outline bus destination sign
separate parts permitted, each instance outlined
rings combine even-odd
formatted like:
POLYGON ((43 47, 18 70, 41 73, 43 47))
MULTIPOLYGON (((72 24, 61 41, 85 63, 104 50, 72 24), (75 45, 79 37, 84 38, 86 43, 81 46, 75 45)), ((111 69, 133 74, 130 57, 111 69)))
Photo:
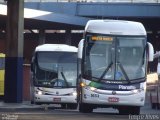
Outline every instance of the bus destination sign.
POLYGON ((113 38, 112 37, 104 36, 93 36, 90 38, 94 41, 113 41, 113 38))

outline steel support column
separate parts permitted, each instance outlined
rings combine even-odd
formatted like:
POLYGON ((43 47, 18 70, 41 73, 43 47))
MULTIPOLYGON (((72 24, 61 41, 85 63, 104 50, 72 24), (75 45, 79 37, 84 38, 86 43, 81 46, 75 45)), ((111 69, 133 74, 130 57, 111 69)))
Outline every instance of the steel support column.
POLYGON ((6 38, 6 51, 5 70, 5 89, 4 102, 13 103, 21 103, 23 100, 23 59, 23 37, 24 21, 24 17, 23 19, 24 13, 24 1, 22 0, 8 0, 7 3, 7 19, 6 38))
POLYGON ((71 35, 71 30, 66 30, 66 44, 71 45, 72 40, 70 39, 72 38, 71 35))
POLYGON ((42 44, 46 43, 45 42, 45 30, 44 29, 40 29, 39 32, 39 45, 42 44))

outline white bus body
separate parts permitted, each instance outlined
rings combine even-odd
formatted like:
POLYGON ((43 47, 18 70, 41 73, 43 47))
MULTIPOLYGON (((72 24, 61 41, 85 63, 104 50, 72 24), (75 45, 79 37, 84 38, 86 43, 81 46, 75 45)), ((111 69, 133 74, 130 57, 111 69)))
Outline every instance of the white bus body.
POLYGON ((94 108, 103 107, 110 107, 117 108, 120 114, 140 114, 140 107, 144 105, 145 100, 146 84, 147 61, 152 61, 154 52, 152 45, 149 43, 147 43, 147 37, 145 29, 141 23, 137 22, 117 20, 90 20, 87 24, 85 28, 84 39, 81 40, 78 47, 78 60, 79 58, 78 67, 79 71, 78 74, 79 84, 78 88, 79 94, 78 101, 79 99, 79 112, 92 112, 94 108))
POLYGON ((77 109, 77 92, 76 88, 77 82, 77 49, 76 47, 62 44, 46 44, 36 47, 34 55, 32 59, 31 71, 32 75, 31 86, 31 103, 40 104, 60 104, 65 108, 77 109))

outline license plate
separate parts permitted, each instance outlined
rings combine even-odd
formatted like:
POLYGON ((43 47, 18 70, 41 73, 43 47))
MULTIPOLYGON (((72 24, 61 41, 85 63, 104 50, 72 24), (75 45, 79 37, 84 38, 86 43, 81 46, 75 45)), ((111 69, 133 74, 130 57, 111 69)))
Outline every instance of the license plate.
POLYGON ((119 102, 119 98, 115 97, 109 97, 108 100, 108 102, 119 102))
POLYGON ((53 98, 53 101, 56 102, 60 102, 61 100, 61 98, 53 98))

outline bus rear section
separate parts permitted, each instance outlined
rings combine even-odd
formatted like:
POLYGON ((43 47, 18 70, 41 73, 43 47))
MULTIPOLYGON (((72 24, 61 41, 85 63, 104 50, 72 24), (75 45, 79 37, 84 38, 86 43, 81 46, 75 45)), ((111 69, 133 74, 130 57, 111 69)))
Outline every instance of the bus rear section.
POLYGON ((31 102, 37 104, 60 104, 64 108, 76 109, 77 107, 77 91, 76 87, 77 81, 77 48, 72 46, 60 44, 46 44, 39 46, 35 49, 35 53, 33 57, 32 62, 31 68, 32 70, 32 83, 31 92, 32 94, 31 99, 32 97, 31 102))

